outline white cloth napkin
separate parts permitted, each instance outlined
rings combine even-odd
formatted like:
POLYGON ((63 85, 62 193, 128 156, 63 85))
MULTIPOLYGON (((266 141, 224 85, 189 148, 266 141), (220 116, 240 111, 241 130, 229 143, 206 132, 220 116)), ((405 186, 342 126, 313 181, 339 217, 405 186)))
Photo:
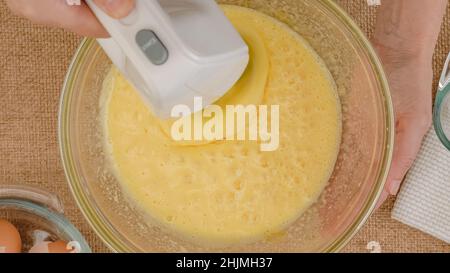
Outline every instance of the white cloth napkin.
MULTIPOLYGON (((438 138, 434 130, 431 130, 425 138, 423 146, 415 163, 407 176, 405 181, 399 194, 392 213, 392 218, 400 221, 410 226, 418 229, 450 244, 450 152, 442 144, 438 138)), ((450 117, 446 117, 443 122, 450 122, 450 117)))

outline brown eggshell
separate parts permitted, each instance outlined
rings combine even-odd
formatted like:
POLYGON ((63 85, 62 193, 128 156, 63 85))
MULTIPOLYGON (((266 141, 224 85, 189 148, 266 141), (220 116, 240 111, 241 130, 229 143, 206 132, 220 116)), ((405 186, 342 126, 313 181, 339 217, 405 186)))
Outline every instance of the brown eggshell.
POLYGON ((58 241, 49 243, 48 246, 49 253, 71 253, 72 251, 72 249, 67 249, 68 243, 60 240, 58 241))
POLYGON ((0 219, 0 253, 20 253, 21 251, 21 247, 22 243, 20 234, 16 227, 8 221, 0 219))

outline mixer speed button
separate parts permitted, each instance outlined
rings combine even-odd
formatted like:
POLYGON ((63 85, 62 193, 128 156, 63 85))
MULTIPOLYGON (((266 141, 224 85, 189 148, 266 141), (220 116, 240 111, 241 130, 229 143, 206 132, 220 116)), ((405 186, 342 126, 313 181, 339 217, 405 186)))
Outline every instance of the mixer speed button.
POLYGON ((138 45, 143 52, 150 61, 155 65, 162 65, 168 61, 169 53, 167 49, 156 34, 151 30, 145 29, 138 32, 136 36, 136 41, 138 45))

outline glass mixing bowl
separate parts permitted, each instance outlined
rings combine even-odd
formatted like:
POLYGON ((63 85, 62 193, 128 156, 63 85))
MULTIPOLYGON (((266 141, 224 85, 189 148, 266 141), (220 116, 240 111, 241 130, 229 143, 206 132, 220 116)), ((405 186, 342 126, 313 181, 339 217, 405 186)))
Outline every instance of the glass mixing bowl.
POLYGON ((205 247, 173 237, 159 227, 149 224, 127 199, 109 167, 102 144, 103 134, 99 118, 102 83, 112 64, 94 40, 88 39, 83 41, 71 65, 63 90, 60 109, 59 129, 61 154, 67 178, 74 196, 81 210, 93 228, 111 250, 119 252, 209 252, 306 252, 337 251, 345 245, 369 217, 383 188, 389 168, 393 147, 393 111, 388 85, 381 64, 369 42, 348 15, 332 1, 298 0, 269 1, 264 0, 226 0, 218 2, 249 7, 271 16, 287 24, 306 39, 326 63, 335 80, 343 109, 343 137, 338 159, 333 175, 320 200, 286 230, 285 235, 251 244, 221 248, 205 247))

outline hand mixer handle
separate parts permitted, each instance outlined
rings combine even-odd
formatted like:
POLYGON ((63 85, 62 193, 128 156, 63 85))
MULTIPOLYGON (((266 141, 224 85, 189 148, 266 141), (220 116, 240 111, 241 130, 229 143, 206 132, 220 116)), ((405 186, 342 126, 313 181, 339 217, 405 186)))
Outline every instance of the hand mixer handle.
MULTIPOLYGON (((111 17, 95 4, 93 0, 86 0, 86 2, 98 19, 109 33, 112 38, 104 39, 98 39, 99 43, 115 65, 136 88, 140 93, 145 102, 158 114, 168 107, 163 103, 168 100, 164 98, 164 93, 171 88, 172 81, 167 77, 175 64, 183 64, 182 57, 174 52, 180 52, 179 46, 183 43, 178 38, 168 15, 157 0, 136 0, 136 4, 135 8, 126 18, 119 20, 111 17), (153 79, 158 78, 158 83, 153 79), (172 54, 168 53, 172 50, 172 54)), ((167 116, 167 111, 163 114, 167 116)))
POLYGON ((249 60, 248 47, 214 0, 172 0, 168 1, 148 0, 136 0, 136 7, 129 16, 121 20, 113 19, 104 12, 91 0, 85 0, 99 20, 110 34, 112 38, 98 40, 113 62, 138 90, 144 100, 159 117, 169 117, 172 107, 180 104, 187 105, 192 105, 194 96, 202 96, 206 106, 218 99, 235 84, 245 70, 249 60))
POLYGON ((87 0, 86 2, 102 24, 114 39, 99 39, 100 43, 114 63, 123 71, 125 54, 135 65, 145 64, 147 61, 142 61, 142 55, 138 54, 142 52, 153 65, 161 65, 167 62, 169 55, 168 47, 165 44, 170 42, 171 39, 176 39, 169 17, 162 8, 158 1, 154 0, 144 1, 137 0, 136 7, 126 18, 119 20, 110 17, 95 4, 93 0, 87 0), (164 39, 160 37, 161 33, 164 33, 166 37, 164 39))

